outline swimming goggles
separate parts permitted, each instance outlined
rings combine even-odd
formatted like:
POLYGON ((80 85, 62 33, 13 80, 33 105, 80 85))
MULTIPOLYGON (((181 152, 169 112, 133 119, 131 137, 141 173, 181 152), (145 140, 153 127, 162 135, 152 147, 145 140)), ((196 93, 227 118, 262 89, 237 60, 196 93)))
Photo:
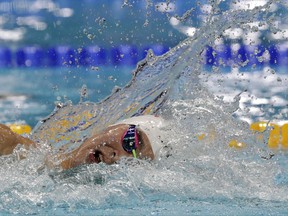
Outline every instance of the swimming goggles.
POLYGON ((129 127, 125 133, 123 134, 122 141, 122 146, 125 151, 129 153, 132 153, 134 158, 137 158, 136 153, 136 149, 139 145, 139 140, 136 128, 136 125, 129 125, 129 127))

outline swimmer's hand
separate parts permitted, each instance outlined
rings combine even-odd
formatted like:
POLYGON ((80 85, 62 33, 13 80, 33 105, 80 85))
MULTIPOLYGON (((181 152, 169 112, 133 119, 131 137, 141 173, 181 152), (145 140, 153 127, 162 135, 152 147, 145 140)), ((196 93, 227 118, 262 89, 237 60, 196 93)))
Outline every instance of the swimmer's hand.
POLYGON ((31 146, 35 147, 35 143, 31 140, 27 138, 13 132, 8 126, 1 124, 0 125, 0 156, 3 155, 13 154, 13 151, 18 144, 20 144, 24 145, 24 147, 28 149, 31 146))

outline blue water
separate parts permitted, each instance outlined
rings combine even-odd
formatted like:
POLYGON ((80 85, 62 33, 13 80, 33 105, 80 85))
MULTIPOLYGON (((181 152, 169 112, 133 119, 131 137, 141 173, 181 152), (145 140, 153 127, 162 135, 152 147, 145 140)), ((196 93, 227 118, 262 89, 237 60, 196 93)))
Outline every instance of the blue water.
POLYGON ((99 101, 109 95, 115 86, 121 87, 127 84, 127 82, 132 78, 132 67, 119 67, 107 66, 98 68, 94 67, 85 68, 84 67, 56 68, 35 68, 1 69, 0 78, 0 100, 1 122, 6 123, 18 121, 23 121, 29 125, 35 126, 37 122, 51 113, 55 107, 57 103, 63 103, 69 100, 74 104, 80 103, 81 97, 81 89, 86 86, 88 90, 87 96, 82 98, 84 100, 99 101))
MULTIPOLYGON (((206 91, 199 91, 197 100, 177 101, 170 104, 170 114, 174 122, 166 129, 171 130, 171 139, 160 160, 155 163, 122 160, 119 164, 108 166, 103 164, 83 166, 75 170, 62 173, 54 173, 42 168, 43 159, 47 151, 43 142, 43 148, 28 152, 27 159, 17 162, 17 151, 25 151, 20 148, 11 156, 1 158, 0 163, 1 182, 0 205, 2 215, 18 214, 55 215, 123 215, 135 214, 148 215, 286 215, 288 210, 287 203, 288 181, 288 168, 285 154, 279 153, 270 160, 263 159, 259 156, 268 156, 271 151, 261 143, 257 143, 247 128, 247 124, 236 119, 226 112, 222 113, 224 107, 223 102, 214 101, 206 91), (228 148, 226 141, 233 137, 242 138, 248 144, 248 148, 238 151, 228 148), (200 131, 208 132, 213 130, 214 125, 218 125, 216 140, 206 140, 199 142, 195 136, 200 131), (173 152, 171 157, 166 158, 167 151, 173 152)), ((86 84, 89 90, 90 99, 99 100, 108 95, 114 84, 123 86, 131 77, 131 68, 118 68, 104 67, 99 71, 91 71, 83 68, 48 70, 10 70, 0 75, 6 79, 11 76, 9 91, 16 95, 25 95, 18 108, 18 115, 1 117, 3 121, 12 121, 16 118, 32 124, 48 113, 53 109, 55 100, 63 101, 65 96, 76 104, 80 99, 80 92, 82 85, 86 84), (99 77, 101 71, 108 74, 99 77), (71 76, 67 79, 66 74, 72 74, 76 77, 71 76), (57 90, 53 89, 53 85, 58 85, 57 90), (123 76, 119 78, 119 70, 123 76), (39 91, 40 84, 43 90, 39 91)), ((8 113, 8 107, 12 106, 16 99, 10 100, 1 99, 2 109, 8 113)), ((224 78, 220 76, 215 76, 225 80, 228 84, 222 84, 222 91, 226 86, 229 90, 229 83, 235 82, 235 78, 224 78)), ((272 80, 267 86, 272 91, 278 87, 272 80)), ((263 74, 263 71, 249 73, 250 81, 259 73, 263 74)), ((257 90, 254 85, 250 90, 257 90)))
MULTIPOLYGON (((109 110, 122 110, 136 98, 140 104, 152 93, 165 89, 168 93, 168 99, 159 113, 169 122, 165 130, 169 131, 168 141, 161 152, 159 160, 151 162, 123 159, 114 165, 96 164, 87 165, 65 172, 49 170, 42 165, 48 150, 46 141, 42 140, 41 147, 27 151, 19 146, 11 156, 0 157, 0 214, 69 215, 189 215, 288 215, 288 178, 287 153, 283 151, 273 151, 267 148, 268 130, 263 133, 263 141, 259 141, 249 129, 249 125, 244 118, 283 121, 287 120, 287 76, 282 68, 264 66, 242 70, 241 66, 228 68, 224 74, 218 65, 208 71, 203 67, 201 52, 206 45, 210 45, 229 27, 241 27, 246 23, 260 19, 265 20, 274 16, 265 8, 248 11, 219 11, 216 2, 213 2, 214 15, 192 39, 186 41, 163 57, 157 58, 152 55, 134 81, 126 88, 111 96, 103 110, 103 121, 118 118, 121 112, 109 113, 109 110), (246 148, 238 150, 227 147, 231 138, 246 143, 246 148), (228 104, 219 96, 223 95, 232 98, 228 104), (18 160, 19 153, 28 155, 25 160, 18 160), (200 142, 198 136, 204 133, 206 137, 200 142)), ((8 122, 19 119, 33 125, 52 110, 55 105, 72 100, 74 104, 84 100, 98 101, 107 96, 115 85, 124 86, 131 77, 131 68, 120 68, 100 67, 99 72, 85 68, 19 69, 2 70, 1 76, 1 121, 8 122), (83 94, 84 84, 88 89, 88 98, 83 94), (80 92, 82 88, 82 98, 80 92)))

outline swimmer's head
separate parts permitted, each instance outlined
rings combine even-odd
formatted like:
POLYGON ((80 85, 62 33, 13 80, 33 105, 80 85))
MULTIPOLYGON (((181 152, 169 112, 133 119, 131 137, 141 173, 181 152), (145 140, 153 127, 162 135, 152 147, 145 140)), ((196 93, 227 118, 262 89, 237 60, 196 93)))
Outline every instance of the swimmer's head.
POLYGON ((72 160, 72 167, 82 164, 87 163, 101 163, 112 164, 118 161, 122 157, 136 157, 140 159, 154 159, 154 154, 149 140, 146 134, 142 130, 135 127, 135 125, 120 124, 109 127, 101 133, 95 135, 85 141, 76 151, 72 160))

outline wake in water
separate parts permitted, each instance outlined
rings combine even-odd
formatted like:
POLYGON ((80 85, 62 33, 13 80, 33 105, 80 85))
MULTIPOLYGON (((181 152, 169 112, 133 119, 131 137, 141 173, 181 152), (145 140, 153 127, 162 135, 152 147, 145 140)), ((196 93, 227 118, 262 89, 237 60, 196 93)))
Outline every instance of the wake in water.
POLYGON ((210 214, 204 203, 220 208, 212 213, 221 213, 224 205, 228 215, 243 210, 253 214, 274 211, 278 205, 285 206, 288 200, 286 195, 288 191, 286 179, 286 167, 276 161, 282 158, 281 154, 269 159, 270 152, 263 142, 259 142, 249 129, 249 124, 236 120, 232 115, 239 107, 239 96, 235 95, 234 103, 226 104, 212 94, 201 84, 199 76, 202 72, 203 53, 207 45, 211 45, 229 27, 240 27, 245 24, 260 19, 266 19, 269 14, 269 8, 272 2, 249 11, 219 11, 217 3, 213 1, 213 13, 204 26, 199 29, 192 38, 187 39, 161 57, 155 57, 151 51, 147 58, 138 64, 131 82, 124 89, 117 89, 107 98, 100 103, 84 102, 76 105, 64 104, 37 126, 32 135, 33 139, 43 143, 43 148, 28 150, 26 159, 18 162, 18 155, 25 150, 21 148, 17 149, 13 155, 1 158, 0 172, 2 176, 0 180, 3 187, 0 192, 0 207, 4 212, 29 213, 38 213, 52 208, 59 213, 68 212, 95 212, 107 214, 114 212, 127 214, 139 211, 144 214, 159 213, 179 213, 199 211, 204 214, 210 214), (56 148, 66 146, 67 153, 79 145, 92 134, 119 120, 137 115, 157 113, 170 122, 164 130, 169 132, 168 141, 162 151, 158 161, 141 161, 122 158, 119 163, 109 166, 102 164, 85 165, 66 172, 55 173, 42 166, 47 152, 46 143, 55 143, 56 148), (233 139, 245 143, 247 147, 240 151, 229 148, 228 144, 233 139), (67 147, 70 142, 75 142, 74 146, 67 147), (157 205, 153 211, 148 207, 157 205), (171 204, 175 207, 172 211, 171 204))

